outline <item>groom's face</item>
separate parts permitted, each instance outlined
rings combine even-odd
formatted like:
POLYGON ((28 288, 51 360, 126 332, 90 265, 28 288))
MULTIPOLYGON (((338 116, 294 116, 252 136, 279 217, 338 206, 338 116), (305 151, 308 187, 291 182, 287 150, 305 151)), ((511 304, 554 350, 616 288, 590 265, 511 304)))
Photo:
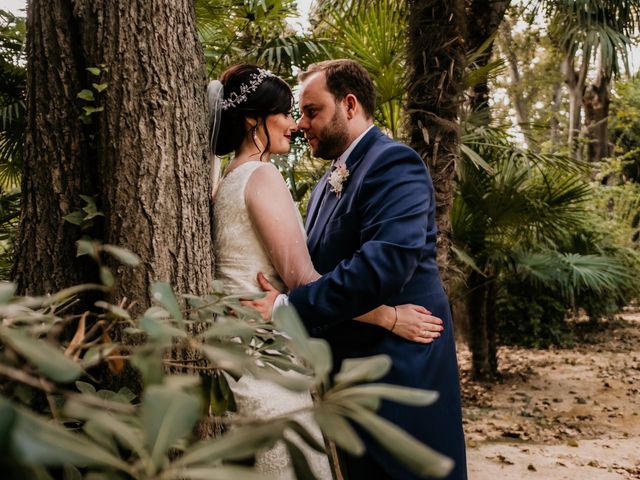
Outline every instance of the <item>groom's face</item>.
POLYGON ((302 82, 300 94, 300 107, 302 115, 298 123, 299 129, 303 131, 315 157, 332 160, 340 156, 347 149, 349 136, 347 119, 342 103, 337 101, 327 88, 324 72, 318 72, 302 82))

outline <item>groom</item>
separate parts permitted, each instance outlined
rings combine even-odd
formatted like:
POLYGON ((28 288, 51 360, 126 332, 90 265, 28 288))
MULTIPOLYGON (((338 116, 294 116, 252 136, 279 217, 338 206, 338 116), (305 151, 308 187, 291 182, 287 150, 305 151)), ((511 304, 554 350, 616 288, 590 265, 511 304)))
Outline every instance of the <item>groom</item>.
MULTIPOLYGON (((331 60, 312 65, 301 75, 300 107, 302 114, 298 124, 310 145, 314 156, 333 161, 332 171, 328 172, 314 189, 308 205, 306 225, 309 250, 316 270, 323 275, 319 280, 291 291, 288 300, 297 310, 312 336, 325 338, 331 346, 337 369, 345 358, 387 354, 394 362, 391 370, 380 382, 438 391, 440 395, 436 403, 426 407, 413 407, 383 401, 379 414, 431 447, 453 459, 456 465, 448 480, 466 480, 465 446, 462 427, 459 383, 452 323, 447 298, 443 290, 436 262, 436 233, 434 192, 430 176, 418 154, 408 147, 391 140, 373 125, 376 92, 368 72, 354 60, 331 60), (444 331, 437 341, 426 345, 407 341, 381 328, 352 319, 382 304, 397 305, 407 303, 422 305, 444 321, 444 331)), ((369 438, 364 457, 347 457, 345 463, 348 479, 418 479, 369 438)), ((278 303, 284 300, 272 289, 264 300, 278 303)))

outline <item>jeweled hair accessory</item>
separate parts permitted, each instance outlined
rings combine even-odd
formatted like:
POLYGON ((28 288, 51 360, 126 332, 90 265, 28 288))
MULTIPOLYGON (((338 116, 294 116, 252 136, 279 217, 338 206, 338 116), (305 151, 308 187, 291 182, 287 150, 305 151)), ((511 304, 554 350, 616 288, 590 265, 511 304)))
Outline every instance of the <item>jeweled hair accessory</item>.
POLYGON ((262 68, 258 68, 258 73, 252 73, 248 83, 244 83, 240 85, 239 92, 231 92, 228 97, 222 101, 222 110, 227 110, 247 101, 247 95, 257 90, 258 87, 262 84, 265 79, 275 75, 271 72, 262 68))

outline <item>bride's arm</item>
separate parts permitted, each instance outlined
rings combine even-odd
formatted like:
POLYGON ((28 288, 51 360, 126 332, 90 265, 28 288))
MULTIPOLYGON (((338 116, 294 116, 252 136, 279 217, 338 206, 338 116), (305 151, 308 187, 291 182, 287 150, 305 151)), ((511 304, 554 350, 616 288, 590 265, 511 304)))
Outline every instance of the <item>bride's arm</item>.
MULTIPOLYGON (((307 247, 306 241, 296 207, 281 175, 274 165, 266 163, 252 172, 245 189, 245 201, 252 224, 275 269, 289 290, 316 280, 322 276, 314 269, 307 247)), ((404 305, 393 307, 383 305, 355 319, 362 322, 377 325, 407 339, 424 343, 428 343, 438 336, 442 322, 439 318, 432 316, 425 308, 414 305, 404 305)), ((250 302, 257 307, 261 302, 250 302)))
POLYGON ((275 269, 289 290, 312 282, 321 277, 314 269, 307 247, 300 219, 288 189, 280 173, 274 165, 266 163, 252 172, 245 189, 245 201, 252 224, 275 269))

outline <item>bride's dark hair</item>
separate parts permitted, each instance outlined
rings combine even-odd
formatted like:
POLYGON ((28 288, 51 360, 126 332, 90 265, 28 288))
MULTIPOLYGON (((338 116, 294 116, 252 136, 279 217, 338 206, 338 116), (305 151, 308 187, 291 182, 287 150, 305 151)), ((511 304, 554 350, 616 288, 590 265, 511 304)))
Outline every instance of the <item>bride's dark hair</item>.
MULTIPOLYGON (((264 125, 267 117, 274 114, 289 114, 293 105, 293 95, 288 84, 277 76, 269 75, 262 82, 256 90, 247 94, 247 100, 222 111, 219 131, 215 151, 215 155, 225 155, 235 150, 240 146, 247 135, 253 136, 257 125, 247 128, 246 119, 250 118, 260 122, 264 125)), ((250 64, 240 64, 228 68, 221 76, 220 81, 224 87, 224 98, 228 100, 233 91, 239 95, 242 84, 249 85, 252 74, 258 73, 258 66, 250 64)), ((265 126, 267 141, 264 151, 269 150, 270 144, 269 134, 265 126)))

